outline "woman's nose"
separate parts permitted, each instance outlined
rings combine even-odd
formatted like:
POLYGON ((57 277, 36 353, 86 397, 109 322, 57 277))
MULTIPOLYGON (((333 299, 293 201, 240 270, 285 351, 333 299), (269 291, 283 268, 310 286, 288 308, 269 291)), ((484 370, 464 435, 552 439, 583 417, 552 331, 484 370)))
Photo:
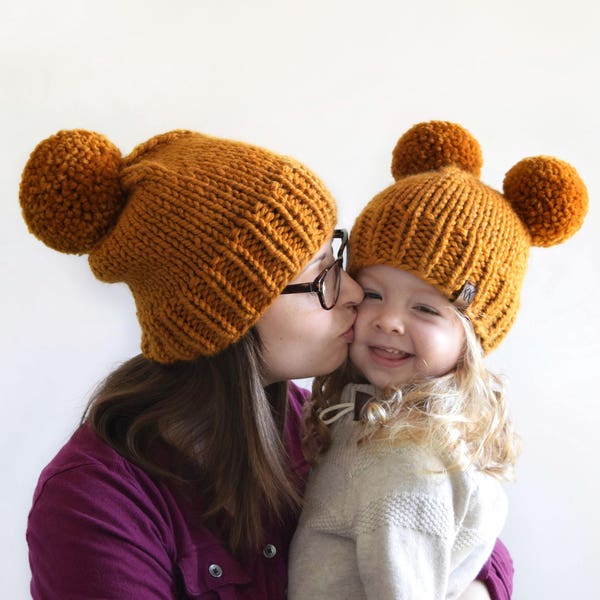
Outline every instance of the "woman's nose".
POLYGON ((345 306, 355 306, 361 303, 364 297, 364 293, 362 288, 346 271, 342 271, 341 277, 339 303, 345 306))

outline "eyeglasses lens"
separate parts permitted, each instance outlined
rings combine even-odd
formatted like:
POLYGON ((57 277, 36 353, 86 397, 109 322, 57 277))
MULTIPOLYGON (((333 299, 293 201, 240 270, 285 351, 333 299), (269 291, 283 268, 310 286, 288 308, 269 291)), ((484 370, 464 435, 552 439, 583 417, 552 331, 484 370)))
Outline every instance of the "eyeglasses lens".
POLYGON ((326 308, 332 308, 336 303, 339 296, 341 277, 341 261, 337 260, 335 262, 328 271, 322 283, 322 290, 323 298, 326 308))
POLYGON ((332 253, 335 258, 342 258, 342 263, 341 267, 344 268, 345 266, 347 251, 347 246, 341 237, 334 237, 332 240, 332 253))

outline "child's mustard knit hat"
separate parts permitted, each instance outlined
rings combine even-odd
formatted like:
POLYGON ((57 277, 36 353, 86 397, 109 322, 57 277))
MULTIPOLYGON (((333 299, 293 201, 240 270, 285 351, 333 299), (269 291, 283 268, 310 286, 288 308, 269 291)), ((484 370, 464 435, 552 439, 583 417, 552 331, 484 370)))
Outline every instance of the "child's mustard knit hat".
POLYGON ((96 277, 107 282, 126 282, 133 294, 142 331, 142 352, 149 358, 164 364, 216 354, 244 335, 276 297, 326 241, 336 224, 336 206, 324 185, 300 163, 258 147, 183 130, 174 131, 151 138, 126 157, 104 136, 86 130, 61 131, 40 143, 32 153, 22 175, 20 198, 23 214, 31 232, 49 246, 66 253, 89 254, 89 263, 96 277))
POLYGON ((384 264, 412 272, 434 286, 469 317, 485 352, 496 347, 515 321, 530 246, 549 246, 563 242, 579 229, 587 212, 588 198, 585 186, 573 166, 555 158, 543 156, 527 158, 516 164, 505 176, 502 194, 479 181, 482 158, 479 144, 465 129, 454 123, 434 121, 416 125, 400 138, 393 152, 392 173, 396 182, 370 200, 356 221, 350 236, 351 253, 349 271, 354 276, 361 268, 375 264, 384 264))

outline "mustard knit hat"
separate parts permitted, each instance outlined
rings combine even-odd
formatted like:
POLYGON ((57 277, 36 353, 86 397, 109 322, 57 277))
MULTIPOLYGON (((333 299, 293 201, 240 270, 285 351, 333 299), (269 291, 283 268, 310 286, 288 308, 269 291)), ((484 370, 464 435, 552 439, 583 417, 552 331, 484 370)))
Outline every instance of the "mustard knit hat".
POLYGON ((165 364, 217 353, 242 337, 331 235, 336 222, 336 206, 323 184, 300 163, 258 147, 180 129, 153 137, 124 158, 116 147, 102 135, 84 130, 61 131, 40 143, 32 153, 22 175, 20 198, 23 214, 31 232, 51 248, 68 253, 88 253, 90 266, 96 277, 107 282, 127 282, 133 294, 142 331, 142 350, 146 357, 165 364))
POLYGON ((586 214, 588 201, 586 188, 574 168, 556 158, 540 156, 521 160, 505 176, 502 194, 479 181, 482 158, 479 144, 465 129, 454 123, 433 121, 416 125, 401 137, 393 151, 392 170, 395 182, 371 200, 356 220, 350 236, 351 253, 349 271, 354 276, 360 268, 375 264, 384 264, 412 272, 434 286, 469 317, 485 352, 495 349, 515 321, 530 246, 549 246, 563 242, 579 229, 586 214))

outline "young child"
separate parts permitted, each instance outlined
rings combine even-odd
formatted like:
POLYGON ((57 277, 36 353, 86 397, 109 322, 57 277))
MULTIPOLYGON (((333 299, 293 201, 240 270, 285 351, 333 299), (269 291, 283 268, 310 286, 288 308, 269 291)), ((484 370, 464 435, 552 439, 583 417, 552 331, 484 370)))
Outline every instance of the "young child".
POLYGON ((349 363, 328 376, 317 379, 307 421, 306 449, 315 465, 310 477, 304 510, 291 547, 289 593, 290 599, 458 598, 484 565, 503 526, 507 508, 501 480, 510 479, 519 447, 506 409, 502 381, 483 366, 483 356, 498 345, 515 320, 530 245, 549 246, 564 241, 579 229, 587 209, 587 191, 573 167, 550 156, 523 159, 505 175, 503 196, 478 179, 482 161, 479 145, 465 129, 451 122, 419 123, 402 136, 393 152, 392 169, 395 183, 373 198, 360 214, 351 233, 349 271, 362 285, 366 297, 359 307, 349 363))

